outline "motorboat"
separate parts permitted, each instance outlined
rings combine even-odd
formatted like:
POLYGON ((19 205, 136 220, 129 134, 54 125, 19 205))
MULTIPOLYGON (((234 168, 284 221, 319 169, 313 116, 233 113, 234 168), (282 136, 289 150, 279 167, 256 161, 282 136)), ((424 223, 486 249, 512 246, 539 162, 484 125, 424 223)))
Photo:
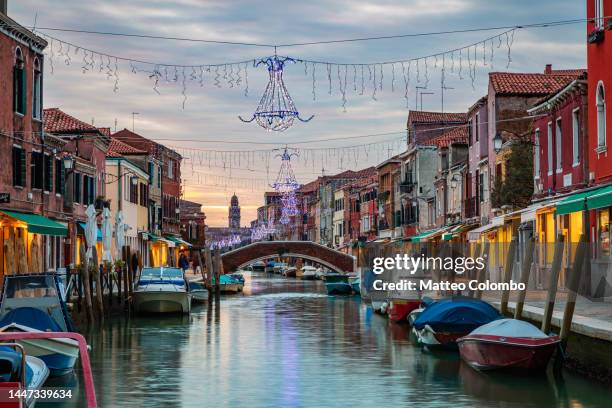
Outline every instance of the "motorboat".
POLYGON ((220 286, 220 291, 226 293, 233 293, 242 292, 244 285, 244 280, 240 280, 232 274, 225 274, 220 276, 219 282, 220 286))
POLYGON ((420 315, 425 309, 421 307, 419 307, 410 312, 407 318, 408 322, 411 326, 415 323, 414 322, 420 315))
POLYGON ((284 270, 287 266, 287 264, 285 263, 279 262, 275 262, 273 268, 273 272, 276 274, 282 274, 283 268, 284 270))
POLYGON ((260 272, 261 272, 265 271, 266 267, 266 264, 262 261, 255 261, 251 266, 253 271, 260 272))
POLYGON ((560 341, 559 337, 555 335, 549 336, 530 323, 519 320, 507 318, 493 321, 477 328, 466 336, 459 338, 457 342, 462 359, 472 367, 479 370, 492 370, 509 369, 527 371, 541 371, 545 370, 560 341))
POLYGON ((201 277, 200 279, 196 279, 188 281, 188 287, 192 302, 198 302, 202 303, 207 301, 209 296, 209 292, 204 283, 201 277))
POLYGON ((146 313, 190 313, 191 307, 191 300, 186 280, 182 269, 171 267, 144 267, 134 289, 134 307, 137 312, 146 313))
POLYGON ((333 276, 328 274, 325 284, 328 295, 348 295, 352 294, 352 288, 348 281, 348 275, 343 275, 338 274, 333 276))
POLYGON ((456 347, 456 342, 458 338, 465 336, 480 326, 501 318, 499 312, 491 305, 481 300, 462 297, 455 297, 431 302, 415 320, 413 324, 413 330, 420 344, 430 347, 456 347))
POLYGON ((228 276, 244 285, 245 281, 245 279, 243 273, 248 272, 248 271, 239 270, 237 271, 226 275, 228 276))
POLYGON ((303 280, 312 280, 316 279, 316 273, 317 269, 313 266, 307 265, 302 267, 302 271, 301 278, 303 280))
MULTIPOLYGON (((0 348, 0 388, 9 389, 16 391, 25 391, 22 397, 20 392, 15 400, 14 407, 33 407, 36 402, 36 390, 40 390, 50 374, 50 371, 42 359, 33 356, 27 355, 23 347, 17 343, 4 343, 0 348)), ((9 400, 4 402, 1 406, 14 406, 12 405, 4 405, 13 402, 9 400)))
POLYGON ((282 270, 282 275, 286 277, 296 277, 297 272, 297 268, 295 267, 287 267, 282 270))
MULTIPOLYGON (((52 332, 74 332, 74 328, 67 312, 65 303, 62 299, 61 292, 56 274, 51 273, 8 275, 4 277, 3 295, 0 307, 0 332, 22 332, 29 333, 52 332)), ((51 338, 49 339, 30 339, 18 341, 24 348, 27 355, 39 358, 43 360, 53 376, 66 374, 73 369, 79 354, 78 342, 67 338, 51 338)))
POLYGON ((322 280, 326 282, 329 277, 334 277, 343 276, 342 274, 338 272, 333 270, 326 269, 321 273, 320 278, 322 280))
POLYGON ((420 307, 421 303, 420 299, 416 298, 417 299, 394 299, 390 300, 389 304, 388 313, 390 320, 397 323, 407 322, 409 314, 420 307))
POLYGON ((386 315, 388 310, 389 302, 386 300, 372 300, 371 303, 372 309, 377 313, 382 315, 386 315))

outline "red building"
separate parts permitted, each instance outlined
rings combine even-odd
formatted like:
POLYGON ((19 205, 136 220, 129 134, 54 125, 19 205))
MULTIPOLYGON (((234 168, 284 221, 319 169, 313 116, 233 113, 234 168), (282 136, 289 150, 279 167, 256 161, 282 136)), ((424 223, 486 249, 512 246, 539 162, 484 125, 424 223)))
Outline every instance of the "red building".
POLYGON ((158 143, 126 129, 113 133, 112 137, 118 139, 127 144, 136 148, 147 152, 161 163, 162 173, 161 193, 162 199, 161 212, 162 210, 162 233, 176 236, 180 235, 180 229, 179 202, 182 194, 181 185, 181 164, 182 156, 173 150, 158 143))
POLYGON ((360 215, 361 219, 360 224, 360 236, 365 238, 367 242, 377 239, 378 230, 377 226, 379 217, 378 210, 378 199, 377 195, 378 191, 378 179, 370 179, 368 184, 365 185, 360 188, 360 215))
POLYGON ((586 70, 568 83, 561 91, 550 95, 541 100, 527 112, 535 117, 533 126, 534 130, 534 178, 535 183, 534 196, 538 197, 568 192, 576 189, 585 187, 588 183, 588 160, 589 150, 587 141, 588 129, 587 89, 586 70))
POLYGON ((608 152, 609 137, 612 124, 612 114, 606 103, 607 92, 612 88, 612 71, 608 65, 612 59, 612 23, 610 19, 606 20, 604 16, 612 15, 612 0, 587 0, 587 16, 589 20, 587 26, 588 42, 587 46, 588 68, 588 99, 592 107, 589 111, 589 158, 590 180, 596 183, 612 181, 612 161, 608 152))
POLYGON ((202 204, 185 200, 180 200, 180 217, 182 237, 183 239, 191 244, 196 248, 204 248, 206 244, 206 218, 205 214, 202 210, 202 204))

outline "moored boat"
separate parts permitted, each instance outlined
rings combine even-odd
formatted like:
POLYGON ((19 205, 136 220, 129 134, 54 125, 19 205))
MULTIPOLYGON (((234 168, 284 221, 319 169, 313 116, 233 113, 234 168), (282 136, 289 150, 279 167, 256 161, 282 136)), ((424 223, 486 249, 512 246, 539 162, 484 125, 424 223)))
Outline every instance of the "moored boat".
MULTIPOLYGON (((74 328, 66 310, 66 305, 60 296, 57 275, 50 273, 5 276, 2 301, 0 305, 0 332, 73 332, 74 328)), ((27 355, 42 359, 53 375, 62 375, 72 371, 79 354, 78 343, 71 339, 49 338, 51 339, 30 339, 18 341, 24 348, 27 355)))
POLYGON ((0 388, 4 390, 3 394, 9 390, 19 391, 26 391, 22 397, 21 394, 14 400, 15 404, 13 405, 11 400, 5 400, 0 406, 33 407, 36 402, 36 390, 40 390, 49 376, 50 372, 45 363, 37 357, 26 355, 25 351, 21 345, 16 343, 5 343, 0 349, 0 388))
POLYGON ((315 267, 308 265, 302 267, 302 270, 301 279, 306 280, 312 280, 316 279, 316 273, 317 269, 315 267))
POLYGON ((472 367, 479 370, 489 370, 508 369, 530 371, 541 371, 545 370, 560 340, 559 336, 549 336, 530 323, 514 319, 499 319, 479 327, 466 336, 459 338, 457 342, 462 359, 472 367))
POLYGON ((284 269, 283 268, 282 274, 283 276, 288 277, 296 277, 297 272, 297 268, 295 267, 288 267, 284 269))
POLYGON ((179 268, 173 268, 161 267, 151 268, 147 267, 142 270, 140 277, 134 290, 134 307, 137 312, 146 313, 190 313, 191 307, 191 300, 183 270, 179 268))
POLYGON ((336 274, 338 275, 328 275, 325 284, 328 295, 350 295, 352 292, 352 288, 348 281, 348 276, 344 275, 336 274))
POLYGON ((414 310, 419 308, 421 301, 418 299, 394 299, 389 302, 388 314, 391 321, 398 323, 406 322, 409 314, 414 310))
POLYGON ((360 291, 361 281, 359 277, 358 277, 350 280, 350 284, 354 293, 356 294, 360 294, 361 290, 360 291))
POLYGON ((191 296, 191 302, 207 302, 209 293, 204 284, 201 278, 200 279, 192 280, 188 281, 189 292, 191 296))
POLYGON ((420 344, 430 347, 456 347, 457 339, 466 335, 478 327, 500 318, 499 312, 492 305, 477 299, 458 297, 436 301, 427 306, 423 312, 416 318, 413 324, 413 329, 420 344))
POLYGON ((226 293, 237 293, 242 291, 244 284, 244 282, 238 279, 230 273, 226 275, 221 275, 219 281, 220 287, 220 291, 226 293))

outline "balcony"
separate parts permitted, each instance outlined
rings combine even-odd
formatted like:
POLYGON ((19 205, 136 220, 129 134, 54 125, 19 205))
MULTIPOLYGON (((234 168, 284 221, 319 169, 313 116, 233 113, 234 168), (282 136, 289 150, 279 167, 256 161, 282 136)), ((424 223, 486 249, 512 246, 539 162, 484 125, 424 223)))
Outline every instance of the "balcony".
POLYGON ((478 197, 471 197, 471 198, 464 200, 465 218, 471 218, 478 217, 480 214, 480 203, 478 199, 478 197))

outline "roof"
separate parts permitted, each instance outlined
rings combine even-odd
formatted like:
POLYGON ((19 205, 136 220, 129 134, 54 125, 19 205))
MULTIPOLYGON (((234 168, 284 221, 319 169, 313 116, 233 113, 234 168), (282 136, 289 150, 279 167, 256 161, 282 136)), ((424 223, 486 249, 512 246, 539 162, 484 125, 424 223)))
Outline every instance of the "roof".
POLYGON ((101 127, 97 129, 104 135, 110 137, 111 135, 110 128, 108 127, 101 127))
POLYGON ((317 179, 301 186, 298 190, 298 192, 305 194, 311 193, 316 191, 319 187, 319 178, 317 178, 317 179))
POLYGON ((93 132, 97 133, 101 133, 96 127, 80 120, 64 112, 58 108, 49 108, 43 110, 44 126, 45 132, 52 133, 80 133, 85 132, 89 133, 93 132))
POLYGON ((436 112, 420 111, 416 111, 410 110, 408 117, 408 122, 413 124, 418 123, 431 123, 433 124, 438 123, 442 123, 455 122, 462 123, 467 121, 467 114, 463 112, 456 113, 448 112, 436 112))
POLYGON ((487 103, 488 99, 488 95, 486 95, 482 97, 471 106, 468 110, 468 115, 470 115, 474 110, 479 109, 482 105, 487 103))
POLYGON ((0 28, 5 31, 11 34, 15 38, 19 39, 22 43, 30 45, 38 49, 37 51, 41 52, 49 44, 44 38, 40 37, 24 27, 8 16, 0 12, 0 28))
POLYGON ((552 70, 551 72, 552 74, 565 75, 572 75, 579 76, 587 72, 587 70, 585 69, 566 69, 562 70, 552 70))
POLYGON ((450 146, 452 144, 467 144, 468 140, 468 131, 466 126, 459 126, 461 127, 456 127, 448 131, 441 135, 430 140, 428 144, 434 145, 441 148, 445 148, 450 146))
MULTIPOLYGON (((491 87, 492 86, 497 95, 519 95, 542 96, 558 92, 576 78, 576 74, 558 74, 553 72, 552 74, 528 73, 510 73, 494 72, 489 74, 491 87)), ((584 69, 581 73, 585 73, 584 69)))
POLYGON ((147 152, 129 145, 115 138, 111 138, 111 142, 110 143, 108 152, 108 156, 113 157, 120 157, 123 155, 134 155, 134 154, 138 155, 147 154, 147 152))
POLYGON ((156 155, 159 154, 159 148, 163 151, 170 152, 174 154, 179 161, 183 157, 177 152, 172 149, 145 137, 138 134, 125 128, 113 134, 112 133, 112 137, 118 139, 127 144, 135 147, 144 148, 145 145, 147 150, 150 154, 156 155))

